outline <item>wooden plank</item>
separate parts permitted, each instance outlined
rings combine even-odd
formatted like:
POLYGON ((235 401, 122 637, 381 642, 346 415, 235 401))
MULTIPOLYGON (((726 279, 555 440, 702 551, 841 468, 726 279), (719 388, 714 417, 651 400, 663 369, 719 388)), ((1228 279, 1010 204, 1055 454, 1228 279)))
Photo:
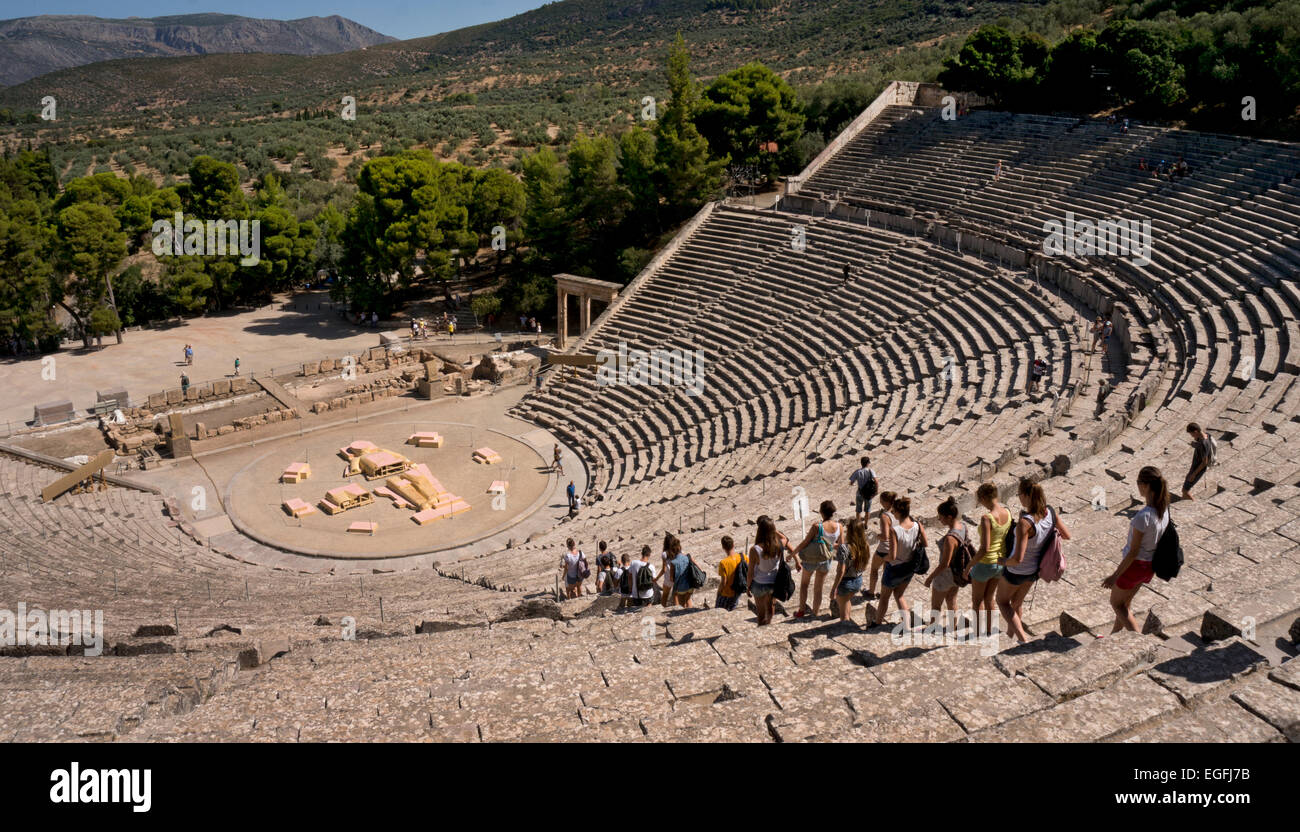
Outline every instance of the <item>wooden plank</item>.
POLYGON ((570 355, 561 353, 551 352, 547 354, 547 362, 550 364, 572 366, 591 366, 597 364, 597 356, 592 355, 578 354, 570 355))
POLYGON ((115 453, 112 449, 103 451, 84 465, 65 475, 44 488, 41 493, 43 502, 49 502, 80 482, 93 476, 114 460, 115 453))
POLYGON ((286 408, 295 409, 303 407, 303 402, 290 393, 281 385, 273 379, 268 377, 255 377, 254 381, 266 392, 286 408))

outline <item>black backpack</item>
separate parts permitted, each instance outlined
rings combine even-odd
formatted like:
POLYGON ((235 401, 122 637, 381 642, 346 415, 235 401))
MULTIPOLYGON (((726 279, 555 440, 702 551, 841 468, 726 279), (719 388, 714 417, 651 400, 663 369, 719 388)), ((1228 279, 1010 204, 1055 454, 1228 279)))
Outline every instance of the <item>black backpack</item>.
POLYGON ((976 552, 968 537, 958 541, 953 553, 950 566, 954 581, 958 587, 968 586, 970 582, 965 573, 968 566, 975 558, 976 552))
POLYGON ((878 494, 878 484, 873 473, 868 473, 864 480, 859 486, 859 495, 864 499, 872 499, 878 494))
POLYGON ((1027 514, 1023 512, 1018 516, 1013 516, 1012 521, 1004 537, 1004 558, 1009 559, 1013 556, 1018 536, 1019 522, 1027 514))
POLYGON ((745 594, 748 590, 748 574, 747 559, 742 555, 741 559, 734 570, 731 584, 731 588, 733 596, 740 596, 745 594))
POLYGON ((929 571, 931 566, 925 546, 921 541, 920 532, 918 529, 917 545, 913 550, 912 560, 913 564, 913 572, 917 575, 923 575, 929 571))
POLYGON ((788 601, 795 593, 795 583, 789 567, 784 557, 779 557, 778 568, 774 585, 773 595, 775 599, 783 602, 788 601))
POLYGON ((687 568, 688 586, 693 590, 702 588, 707 583, 707 575, 693 560, 689 560, 687 568))
POLYGON ((651 590, 655 584, 655 579, 651 570, 650 564, 644 562, 637 572, 636 579, 636 590, 639 593, 651 590))
POLYGON ((627 596, 632 595, 631 571, 625 567, 619 581, 619 586, 620 594, 627 596))
POLYGON ((1177 531, 1171 517, 1164 532, 1158 540, 1154 551, 1152 563, 1154 574, 1163 580, 1168 581, 1177 576, 1184 562, 1184 554, 1180 544, 1177 531))

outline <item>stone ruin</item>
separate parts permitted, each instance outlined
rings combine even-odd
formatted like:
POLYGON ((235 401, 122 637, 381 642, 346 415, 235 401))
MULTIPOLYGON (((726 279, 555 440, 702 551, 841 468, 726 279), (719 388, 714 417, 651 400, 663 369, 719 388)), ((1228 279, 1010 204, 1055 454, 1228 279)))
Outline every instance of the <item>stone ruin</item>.
POLYGON ((511 385, 527 383, 540 370, 541 362, 539 357, 527 351, 520 350, 506 353, 486 353, 475 367, 472 375, 474 379, 490 381, 495 384, 511 385))

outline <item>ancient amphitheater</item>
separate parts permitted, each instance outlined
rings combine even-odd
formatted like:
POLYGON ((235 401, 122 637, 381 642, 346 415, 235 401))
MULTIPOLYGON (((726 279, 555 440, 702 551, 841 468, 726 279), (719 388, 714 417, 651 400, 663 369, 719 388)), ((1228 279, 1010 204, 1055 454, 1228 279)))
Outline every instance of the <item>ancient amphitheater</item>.
MULTIPOLYGON (((981 110, 945 121, 936 89, 896 82, 796 179, 774 209, 709 204, 566 351, 579 356, 620 347, 704 350, 707 374, 699 396, 671 386, 599 385, 593 367, 555 367, 507 413, 563 441, 599 498, 573 520, 549 520, 515 539, 489 538, 453 562, 426 556, 370 564, 292 556, 232 532, 204 535, 182 495, 119 485, 42 503, 38 492, 56 473, 19 455, 0 455, 0 572, 6 601, 37 607, 104 610, 105 656, 70 655, 68 648, 6 648, 0 662, 0 738, 7 740, 537 740, 1298 741, 1300 733, 1300 443, 1300 145, 1160 128, 981 110), (1040 479, 1074 532, 1064 581, 1036 586, 1026 610, 1033 641, 991 653, 966 646, 898 645, 889 627, 778 617, 761 629, 748 609, 614 611, 607 597, 555 603, 556 562, 566 537, 629 552, 679 530, 685 549, 714 564, 721 534, 748 539, 756 516, 768 512, 793 537, 792 494, 849 502, 848 476, 865 450, 887 489, 909 493, 928 521, 948 494, 972 512, 977 484, 990 479, 1008 492, 1020 476, 1040 479), (1207 424, 1221 448, 1196 500, 1173 505, 1188 563, 1174 582, 1153 581, 1134 602, 1144 633, 1107 636, 1113 616, 1100 582, 1113 568, 1135 505, 1138 468, 1155 464, 1177 482, 1190 461, 1185 424, 1207 424), (1045 256, 1044 222, 1076 217, 1151 220, 1153 248, 1147 264, 1128 257, 1045 256), (1098 315, 1115 324, 1110 349, 1090 355, 1088 327, 1098 315), (1153 177, 1139 162, 1184 158, 1187 177, 1153 177), (1041 391, 1025 394, 1027 366, 1041 356, 1051 368, 1041 391)), ((909 595, 926 608, 928 591, 914 580, 909 595)))

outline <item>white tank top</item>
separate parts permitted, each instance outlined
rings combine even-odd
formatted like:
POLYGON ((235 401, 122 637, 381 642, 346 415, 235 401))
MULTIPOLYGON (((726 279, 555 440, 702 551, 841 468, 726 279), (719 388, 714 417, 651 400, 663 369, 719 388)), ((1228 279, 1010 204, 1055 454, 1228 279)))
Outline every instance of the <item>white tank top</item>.
POLYGON ((754 583, 765 584, 770 584, 774 583, 780 560, 779 556, 765 557, 762 546, 754 543, 753 548, 759 555, 757 566, 754 573, 754 583))
POLYGON ((895 564, 908 562, 912 559, 919 533, 920 524, 914 521, 913 527, 909 530, 898 524, 893 525, 894 534, 897 539, 897 551, 895 564))
MULTIPOLYGON (((1017 575, 1028 575, 1037 572, 1043 544, 1048 533, 1054 524, 1054 512, 1050 508, 1042 520, 1035 522, 1032 514, 1028 517, 1033 525, 1033 532, 1029 535, 1023 558, 1019 564, 1008 564, 1006 570, 1017 575)), ((1014 528, 1018 540, 1019 528, 1019 518, 1014 528)))

